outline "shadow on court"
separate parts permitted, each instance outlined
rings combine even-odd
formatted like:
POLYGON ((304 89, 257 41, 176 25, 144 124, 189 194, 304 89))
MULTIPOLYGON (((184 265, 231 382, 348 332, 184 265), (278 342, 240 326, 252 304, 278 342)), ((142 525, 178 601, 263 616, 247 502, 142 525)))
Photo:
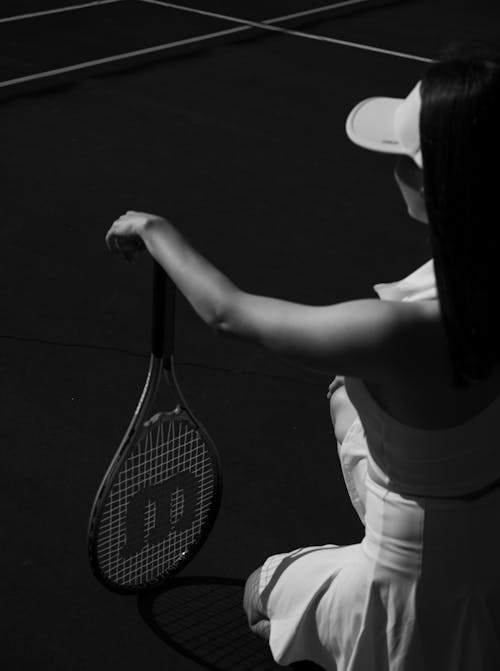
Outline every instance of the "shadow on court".
MULTIPOLYGON (((268 671, 285 668, 275 663, 265 643, 249 631, 242 605, 245 580, 203 576, 176 579, 161 588, 141 595, 138 600, 139 612, 149 626, 167 645, 204 668, 214 671, 268 671)), ((302 662, 289 668, 305 671, 313 671, 321 668, 309 662, 302 662)))

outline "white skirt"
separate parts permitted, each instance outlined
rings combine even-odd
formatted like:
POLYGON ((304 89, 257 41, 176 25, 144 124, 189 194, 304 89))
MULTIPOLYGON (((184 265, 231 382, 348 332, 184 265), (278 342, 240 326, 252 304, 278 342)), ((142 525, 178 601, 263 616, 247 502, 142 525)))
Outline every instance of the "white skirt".
POLYGON ((365 536, 360 543, 347 546, 330 545, 305 548, 270 557, 263 565, 260 584, 261 602, 270 622, 270 647, 275 660, 283 666, 301 660, 311 660, 328 671, 498 671, 500 667, 500 545, 496 539, 500 510, 500 488, 474 500, 424 499, 403 497, 374 481, 367 469, 366 446, 361 425, 355 422, 338 450, 349 494, 355 508, 365 524, 365 536))

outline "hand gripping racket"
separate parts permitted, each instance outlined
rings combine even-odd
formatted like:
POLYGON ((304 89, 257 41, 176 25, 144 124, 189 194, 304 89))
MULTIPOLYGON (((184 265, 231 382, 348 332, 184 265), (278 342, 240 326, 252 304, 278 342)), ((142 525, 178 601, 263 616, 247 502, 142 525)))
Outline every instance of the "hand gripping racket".
POLYGON ((188 407, 177 383, 174 366, 174 329, 176 288, 158 264, 154 261, 152 327, 152 348, 146 382, 130 424, 97 492, 89 520, 88 541, 90 564, 97 578, 109 589, 123 593, 131 593, 155 586, 182 569, 199 550, 214 523, 220 503, 222 483, 219 455, 211 439, 188 407), (173 391, 177 403, 173 410, 165 411, 162 401, 167 390, 173 391), (165 334, 165 315, 168 327, 165 334))

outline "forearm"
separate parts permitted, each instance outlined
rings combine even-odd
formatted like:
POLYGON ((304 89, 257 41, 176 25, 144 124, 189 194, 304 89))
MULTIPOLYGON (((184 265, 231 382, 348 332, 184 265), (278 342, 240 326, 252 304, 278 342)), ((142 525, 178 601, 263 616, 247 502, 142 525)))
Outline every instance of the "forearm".
POLYGON ((280 337, 276 338, 266 332, 274 330, 270 326, 286 305, 292 308, 292 304, 276 299, 253 295, 240 290, 234 283, 193 248, 169 222, 158 217, 154 217, 147 220, 140 230, 140 236, 150 254, 163 268, 200 317, 217 333, 253 341, 273 350, 288 350, 280 337))
POLYGON ((224 324, 228 314, 232 311, 231 307, 237 299, 239 290, 228 278, 191 247, 189 243, 166 221, 158 218, 147 222, 140 234, 146 247, 155 260, 162 266, 180 291, 186 298, 199 316, 212 328, 218 331, 225 331, 224 324))

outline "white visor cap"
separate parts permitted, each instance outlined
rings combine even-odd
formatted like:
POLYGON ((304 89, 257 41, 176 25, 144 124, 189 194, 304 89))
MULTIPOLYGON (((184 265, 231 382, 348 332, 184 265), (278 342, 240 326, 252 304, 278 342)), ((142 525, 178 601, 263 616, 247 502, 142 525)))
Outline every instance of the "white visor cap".
POLYGON ((357 104, 350 113, 346 122, 346 131, 349 138, 356 144, 367 149, 380 152, 410 156, 421 169, 423 166, 420 142, 419 124, 421 104, 420 80, 405 99, 382 97, 377 97, 366 99, 357 104))

